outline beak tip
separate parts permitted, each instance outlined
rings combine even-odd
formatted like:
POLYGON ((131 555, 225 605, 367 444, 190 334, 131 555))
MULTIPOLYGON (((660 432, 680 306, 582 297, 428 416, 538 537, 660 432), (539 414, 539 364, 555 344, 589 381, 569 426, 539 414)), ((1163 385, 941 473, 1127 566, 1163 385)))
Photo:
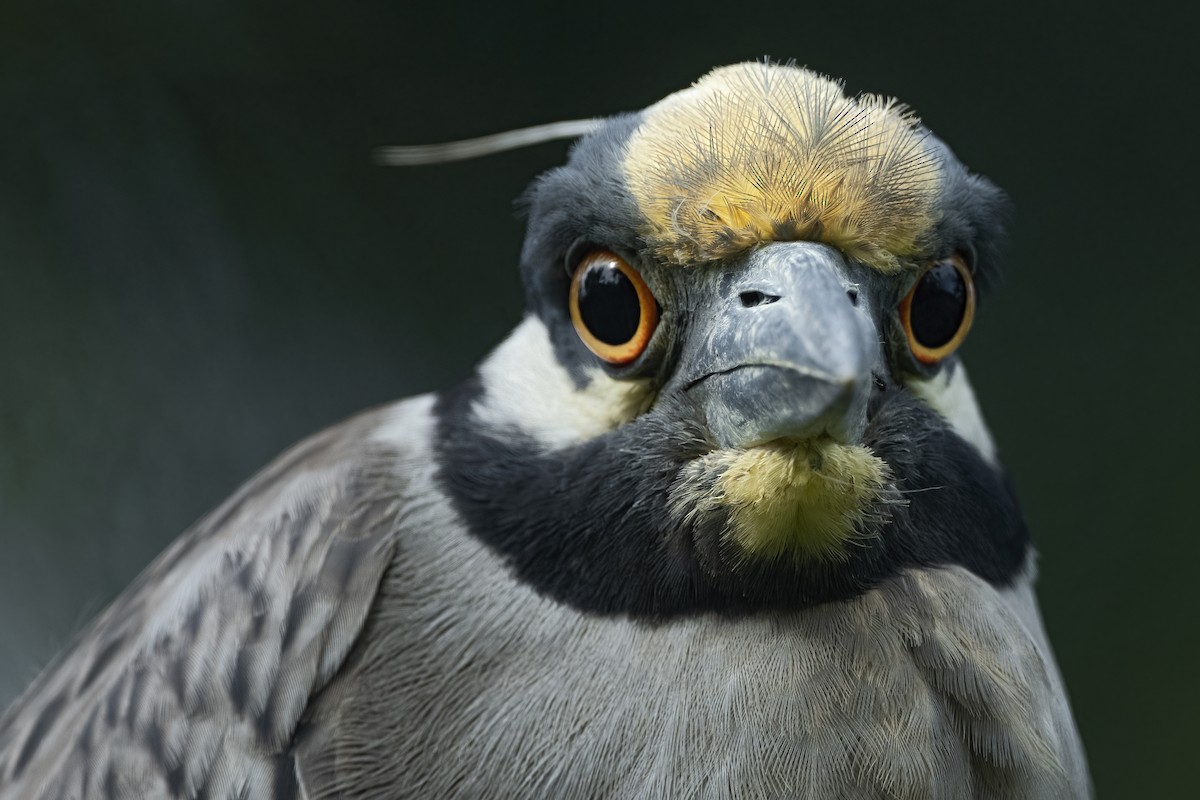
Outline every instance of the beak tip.
POLYGON ((836 379, 822 378, 784 367, 756 365, 709 377, 702 382, 710 429, 721 448, 747 448, 778 440, 802 441, 826 437, 844 444, 859 442, 866 427, 866 409, 871 385, 869 375, 855 375, 836 379))

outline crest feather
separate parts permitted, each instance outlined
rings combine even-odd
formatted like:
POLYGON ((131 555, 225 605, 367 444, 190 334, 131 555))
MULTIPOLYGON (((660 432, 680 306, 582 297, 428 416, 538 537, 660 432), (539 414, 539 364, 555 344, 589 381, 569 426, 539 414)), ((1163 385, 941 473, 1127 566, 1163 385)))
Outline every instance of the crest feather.
POLYGON ((934 223, 940 176, 938 159, 916 117, 901 103, 874 95, 846 98, 841 84, 798 66, 749 63, 718 68, 687 89, 672 95, 647 110, 642 123, 629 142, 624 164, 627 183, 646 222, 642 233, 653 251, 663 260, 684 264, 723 258, 765 241, 804 240, 825 242, 887 273, 898 270, 906 258, 917 255, 934 223))

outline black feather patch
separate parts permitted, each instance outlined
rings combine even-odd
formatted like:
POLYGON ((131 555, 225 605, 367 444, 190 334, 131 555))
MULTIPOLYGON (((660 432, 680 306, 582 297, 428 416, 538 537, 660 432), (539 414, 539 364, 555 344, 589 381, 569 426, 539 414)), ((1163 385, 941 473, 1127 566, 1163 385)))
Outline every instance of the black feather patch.
POLYGON ((721 549, 726 519, 718 513, 685 521, 669 509, 668 496, 684 465, 712 449, 696 412, 684 398, 660 397, 654 408, 629 424, 577 446, 550 452, 522 435, 497 435, 474 422, 470 408, 482 389, 476 377, 438 398, 439 479, 472 532, 509 562, 517 577, 545 594, 581 610, 661 619, 706 611, 745 613, 764 608, 799 608, 860 594, 907 567, 959 564, 998 586, 1012 581, 1027 559, 1028 533, 1007 476, 990 466, 929 407, 903 389, 876 392, 864 442, 891 466, 903 504, 881 508, 863 532, 863 543, 845 561, 801 563, 788 559, 716 565, 710 554, 721 549))

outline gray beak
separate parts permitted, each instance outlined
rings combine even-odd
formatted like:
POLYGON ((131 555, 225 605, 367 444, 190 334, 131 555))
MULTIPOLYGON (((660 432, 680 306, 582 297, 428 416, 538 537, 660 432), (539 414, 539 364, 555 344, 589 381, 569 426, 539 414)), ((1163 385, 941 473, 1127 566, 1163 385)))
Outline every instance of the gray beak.
POLYGON ((701 401, 712 436, 722 448, 750 447, 774 440, 805 440, 826 436, 842 443, 859 442, 865 427, 872 372, 879 357, 878 336, 864 296, 860 297, 848 276, 846 262, 838 251, 825 245, 803 242, 771 244, 753 252, 744 264, 720 275, 706 317, 692 333, 695 345, 684 380, 686 393, 701 401))

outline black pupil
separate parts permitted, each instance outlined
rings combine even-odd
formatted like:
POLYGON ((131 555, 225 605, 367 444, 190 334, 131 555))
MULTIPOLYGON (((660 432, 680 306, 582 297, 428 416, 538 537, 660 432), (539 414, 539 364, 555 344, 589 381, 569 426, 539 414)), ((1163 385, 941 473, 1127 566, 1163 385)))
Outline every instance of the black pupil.
POLYGON ((579 283, 577 300, 581 320, 591 334, 602 342, 612 345, 621 345, 631 341, 638 329, 641 316, 641 308, 636 288, 630 279, 612 263, 600 263, 587 269, 579 283))
POLYGON ((967 304, 967 290, 962 276, 952 263, 942 263, 930 269, 920 280, 913 295, 910 310, 910 326, 915 339, 922 345, 931 349, 941 347, 949 343, 958 331, 965 315, 967 304))

